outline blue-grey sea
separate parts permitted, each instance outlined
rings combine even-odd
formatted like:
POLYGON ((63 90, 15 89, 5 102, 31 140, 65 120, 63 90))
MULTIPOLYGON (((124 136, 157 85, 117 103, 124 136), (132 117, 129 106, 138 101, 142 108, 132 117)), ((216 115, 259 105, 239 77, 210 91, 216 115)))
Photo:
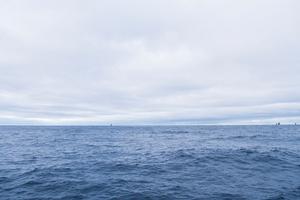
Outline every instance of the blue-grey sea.
POLYGON ((125 200, 130 199, 155 199, 174 200, 178 199, 231 200, 247 199, 251 200, 300 199, 300 126, 289 126, 141 126, 137 127, 113 126, 77 126, 0 126, 0 200, 6 200, 33 199, 40 200, 115 199, 125 200))

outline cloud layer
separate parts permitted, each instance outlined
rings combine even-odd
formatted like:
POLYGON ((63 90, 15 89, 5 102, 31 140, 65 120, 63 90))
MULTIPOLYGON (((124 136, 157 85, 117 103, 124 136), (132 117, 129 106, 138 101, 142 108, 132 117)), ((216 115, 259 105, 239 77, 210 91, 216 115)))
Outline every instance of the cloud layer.
POLYGON ((256 124, 282 122, 289 123, 300 122, 300 12, 300 3, 296 0, 254 0, 244 1, 230 0, 226 1, 210 0, 155 0, 151 1, 135 0, 86 1, 74 0, 53 0, 49 1, 27 0, 0 1, 0 124, 184 124, 256 124))

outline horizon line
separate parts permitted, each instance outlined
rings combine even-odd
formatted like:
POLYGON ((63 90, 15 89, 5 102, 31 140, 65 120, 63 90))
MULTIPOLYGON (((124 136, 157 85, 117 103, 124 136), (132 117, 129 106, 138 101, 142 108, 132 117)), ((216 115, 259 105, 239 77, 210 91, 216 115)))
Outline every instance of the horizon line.
POLYGON ((53 126, 70 127, 70 126, 77 127, 88 127, 86 126, 93 127, 136 127, 155 126, 294 126, 299 124, 297 123, 280 123, 280 125, 276 125, 278 124, 276 123, 272 124, 116 124, 118 125, 111 124, 105 124, 107 125, 101 124, 77 124, 79 125, 73 124, 0 124, 0 126, 30 126, 43 127, 41 126, 48 127, 53 126))

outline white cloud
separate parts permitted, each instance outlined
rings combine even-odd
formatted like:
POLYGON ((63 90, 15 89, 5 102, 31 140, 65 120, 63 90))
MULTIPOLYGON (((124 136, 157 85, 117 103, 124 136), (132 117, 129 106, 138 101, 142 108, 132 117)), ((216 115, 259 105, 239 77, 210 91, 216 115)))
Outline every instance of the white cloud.
POLYGON ((285 122, 293 122, 299 119, 300 103, 299 55, 300 51, 299 2, 295 0, 235 1, 198 1, 194 0, 154 1, 117 0, 109 1, 74 1, 0 0, 0 124, 107 124, 111 123, 128 124, 187 124, 244 123, 271 123, 279 119, 285 122))

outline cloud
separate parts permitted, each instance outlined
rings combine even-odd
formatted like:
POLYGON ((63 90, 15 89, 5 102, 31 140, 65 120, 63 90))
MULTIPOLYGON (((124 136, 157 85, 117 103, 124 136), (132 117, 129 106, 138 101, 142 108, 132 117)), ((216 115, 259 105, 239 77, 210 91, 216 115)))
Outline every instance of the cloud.
POLYGON ((0 124, 188 124, 206 124, 273 123, 279 120, 288 123, 300 120, 300 83, 298 75, 300 71, 300 43, 299 12, 300 4, 297 0, 235 1, 158 0, 150 1, 122 0, 102 1, 90 0, 85 2, 77 0, 50 1, 22 0, 0 1, 0 124))

